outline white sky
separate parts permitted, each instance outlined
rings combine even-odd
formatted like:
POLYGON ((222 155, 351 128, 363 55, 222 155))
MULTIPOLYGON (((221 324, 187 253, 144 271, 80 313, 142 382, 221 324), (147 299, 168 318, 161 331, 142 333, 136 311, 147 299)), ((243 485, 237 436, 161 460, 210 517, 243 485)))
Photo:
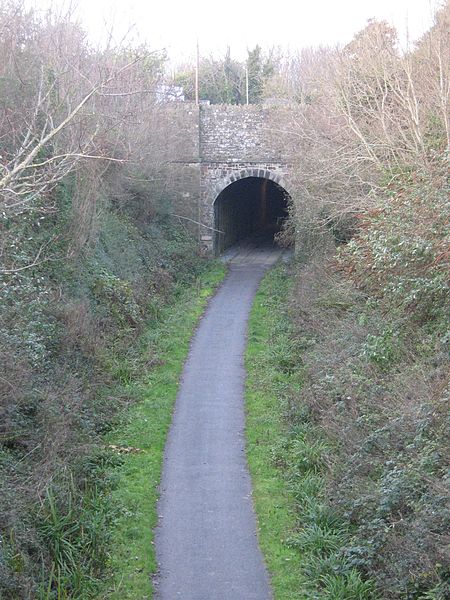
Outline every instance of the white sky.
MULTIPOLYGON (((106 24, 114 25, 115 36, 118 41, 128 32, 127 40, 133 43, 145 41, 153 48, 166 48, 170 56, 175 62, 193 59, 195 52, 196 37, 199 41, 201 55, 223 55, 228 45, 234 58, 244 59, 247 48, 252 48, 258 43, 264 47, 279 46, 293 50, 308 46, 329 45, 348 42, 356 32, 363 28, 369 18, 384 19, 395 25, 404 44, 408 36, 413 41, 430 26, 435 9, 440 5, 439 0, 215 0, 76 0, 71 3, 77 6, 75 13, 83 23, 93 40, 101 43, 105 38, 106 24)), ((67 4, 67 0, 29 0, 37 7, 44 8, 51 4, 56 8, 67 4)))

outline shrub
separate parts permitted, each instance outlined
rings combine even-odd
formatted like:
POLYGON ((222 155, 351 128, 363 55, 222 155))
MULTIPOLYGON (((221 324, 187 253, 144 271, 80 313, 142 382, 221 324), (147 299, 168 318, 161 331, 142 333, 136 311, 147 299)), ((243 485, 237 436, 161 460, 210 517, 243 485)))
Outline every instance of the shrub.
MULTIPOLYGON (((288 334, 316 341, 302 346, 302 371, 305 375, 303 387, 290 404, 289 420, 293 433, 300 422, 296 446, 300 468, 304 463, 307 470, 291 467, 287 473, 288 484, 297 502, 300 516, 300 542, 308 542, 310 533, 341 529, 343 542, 335 557, 332 553, 307 566, 312 578, 328 577, 324 596, 367 593, 353 577, 348 580, 348 571, 355 568, 361 575, 360 582, 368 575, 375 582, 381 597, 388 599, 419 598, 429 590, 442 588, 448 566, 444 536, 449 513, 443 508, 448 500, 446 473, 448 449, 448 427, 444 408, 448 394, 448 358, 442 353, 444 340, 439 322, 412 323, 402 309, 386 311, 386 301, 361 294, 329 260, 318 259, 299 268, 296 287, 292 295, 290 312, 297 327, 288 334), (310 436, 305 438, 305 414, 309 422, 310 436), (321 462, 315 463, 315 449, 320 447, 321 462), (304 452, 304 444, 312 441, 311 448, 304 452), (316 503, 308 502, 309 497, 317 497, 316 503)), ((285 448, 283 467, 290 459, 291 441, 285 448)))
POLYGON ((119 326, 125 326, 136 327, 141 323, 142 319, 138 306, 135 300, 130 282, 124 281, 105 270, 101 270, 96 279, 93 286, 93 292, 95 296, 100 304, 104 303, 119 326))
MULTIPOLYGON (((416 181, 409 181, 402 186, 397 185, 385 199, 380 199, 379 207, 366 213, 360 222, 360 232, 340 252, 340 264, 362 288, 373 296, 383 299, 390 307, 400 307, 418 319, 432 319, 440 316, 446 305, 449 289, 448 285, 449 259, 448 249, 450 240, 447 218, 450 210, 449 190, 445 175, 438 171, 431 177, 418 175, 416 181)), ((443 169, 447 163, 443 161, 443 169)))

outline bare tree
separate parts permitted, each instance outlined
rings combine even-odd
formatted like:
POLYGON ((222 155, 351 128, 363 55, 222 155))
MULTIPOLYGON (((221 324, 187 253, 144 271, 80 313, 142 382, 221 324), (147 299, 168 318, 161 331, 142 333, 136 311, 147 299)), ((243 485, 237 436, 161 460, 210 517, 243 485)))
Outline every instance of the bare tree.
MULTIPOLYGON (((134 144, 138 138, 145 149, 148 164, 159 161, 157 133, 148 126, 156 107, 156 86, 161 75, 162 55, 143 47, 131 49, 124 46, 100 51, 91 47, 80 27, 70 21, 70 15, 59 20, 50 14, 40 17, 31 11, 25 11, 20 3, 3 3, 0 8, 0 52, 3 58, 0 71, 0 214, 2 219, 19 218, 23 213, 48 214, 57 210, 55 191, 58 185, 71 174, 79 180, 73 197, 74 209, 80 220, 74 240, 78 245, 88 238, 96 202, 95 196, 103 174, 114 165, 118 168, 141 160, 134 144), (81 235, 82 226, 87 230, 81 235)), ((45 244, 27 265, 17 264, 12 253, 5 250, 7 244, 3 246, 4 273, 13 273, 44 259, 51 245, 45 244)))
POLYGON ((291 147, 297 189, 297 220, 308 223, 307 227, 329 222, 376 207, 400 175, 413 169, 432 174, 436 157, 441 155, 449 145, 450 54, 449 31, 449 3, 437 14, 435 26, 418 42, 415 48, 405 53, 400 52, 395 32, 387 23, 371 22, 344 49, 328 49, 304 50, 290 59, 282 70, 283 78, 278 83, 297 105, 298 111, 290 127, 291 147))

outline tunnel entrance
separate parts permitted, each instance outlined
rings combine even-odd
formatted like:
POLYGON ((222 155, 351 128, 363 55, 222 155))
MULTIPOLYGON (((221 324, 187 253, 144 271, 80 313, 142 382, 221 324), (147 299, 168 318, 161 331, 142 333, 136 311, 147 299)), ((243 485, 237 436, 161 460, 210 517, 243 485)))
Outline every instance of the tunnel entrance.
POLYGON ((282 187, 270 179, 259 177, 245 177, 228 185, 218 196, 215 201, 214 208, 215 230, 215 249, 216 255, 220 254, 230 246, 244 239, 253 238, 265 243, 269 241, 273 242, 275 234, 279 231, 288 214, 288 205, 289 195, 282 187))

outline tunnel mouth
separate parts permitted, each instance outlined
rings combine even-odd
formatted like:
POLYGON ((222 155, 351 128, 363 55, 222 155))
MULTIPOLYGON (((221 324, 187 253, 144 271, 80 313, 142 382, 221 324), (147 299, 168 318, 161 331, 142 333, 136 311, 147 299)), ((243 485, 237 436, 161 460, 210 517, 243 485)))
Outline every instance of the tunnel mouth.
POLYGON ((246 177, 229 184, 217 197, 214 204, 215 237, 214 246, 215 254, 219 255, 231 246, 245 240, 250 240, 258 245, 276 244, 275 236, 280 230, 288 215, 289 195, 283 187, 270 179, 262 177, 246 177))

